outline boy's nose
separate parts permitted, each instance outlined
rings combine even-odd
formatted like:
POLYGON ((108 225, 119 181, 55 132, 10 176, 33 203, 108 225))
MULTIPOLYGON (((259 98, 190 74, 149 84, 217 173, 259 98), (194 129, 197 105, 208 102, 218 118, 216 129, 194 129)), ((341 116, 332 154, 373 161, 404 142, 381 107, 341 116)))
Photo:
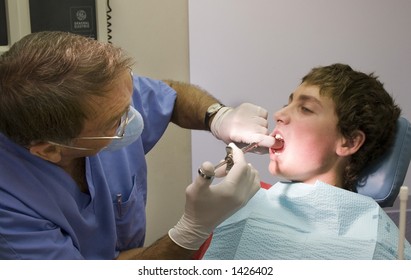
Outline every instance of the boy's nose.
POLYGON ((289 116, 287 112, 287 108, 285 107, 281 109, 274 113, 274 119, 278 124, 278 122, 287 123, 289 122, 289 116))

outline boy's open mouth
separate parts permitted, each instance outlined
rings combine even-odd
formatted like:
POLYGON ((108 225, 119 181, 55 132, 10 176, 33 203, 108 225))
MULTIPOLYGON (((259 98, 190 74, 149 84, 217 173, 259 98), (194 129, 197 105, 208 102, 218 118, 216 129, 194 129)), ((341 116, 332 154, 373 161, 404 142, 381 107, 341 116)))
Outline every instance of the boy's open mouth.
POLYGON ((279 134, 275 134, 274 136, 275 140, 275 144, 271 147, 272 152, 277 155, 281 153, 283 151, 284 147, 284 141, 283 137, 279 134))

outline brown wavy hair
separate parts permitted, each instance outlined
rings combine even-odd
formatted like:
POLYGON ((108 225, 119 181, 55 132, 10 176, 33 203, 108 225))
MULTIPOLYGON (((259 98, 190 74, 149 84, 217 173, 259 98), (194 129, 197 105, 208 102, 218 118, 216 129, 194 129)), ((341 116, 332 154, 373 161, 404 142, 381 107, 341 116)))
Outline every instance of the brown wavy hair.
POLYGON ((401 109, 396 105, 391 95, 385 90, 383 85, 373 73, 367 74, 353 70, 350 66, 343 64, 333 64, 328 66, 313 68, 301 81, 310 85, 318 86, 321 94, 332 98, 335 104, 336 112, 339 121, 337 125, 341 134, 349 139, 354 131, 361 130, 366 136, 365 142, 357 152, 351 156, 349 163, 345 169, 343 176, 344 182, 343 188, 352 191, 356 192, 356 182, 360 173, 366 165, 380 157, 392 143, 395 134, 396 122, 401 113, 401 109))

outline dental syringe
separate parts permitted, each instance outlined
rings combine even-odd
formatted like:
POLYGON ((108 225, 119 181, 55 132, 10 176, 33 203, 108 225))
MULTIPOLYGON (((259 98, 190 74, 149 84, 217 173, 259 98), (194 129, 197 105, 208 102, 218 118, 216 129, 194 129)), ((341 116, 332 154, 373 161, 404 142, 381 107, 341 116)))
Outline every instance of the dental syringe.
MULTIPOLYGON (((231 169, 231 168, 233 164, 233 159, 232 148, 228 146, 227 145, 226 150, 227 154, 224 160, 215 166, 214 165, 214 170, 226 164, 227 164, 227 170, 231 169)), ((254 142, 242 148, 241 149, 244 154, 258 147, 258 143, 256 142, 254 142)))
MULTIPOLYGON (((234 165, 232 148, 228 146, 226 148, 226 156, 223 161, 222 161, 218 164, 214 166, 214 171, 219 168, 227 164, 226 171, 229 171, 232 167, 234 165)), ((258 147, 258 142, 254 142, 242 148, 241 149, 243 153, 246 153, 258 147)), ((214 176, 214 174, 207 174, 207 172, 200 167, 198 170, 199 175, 204 178, 207 179, 212 179, 214 176)))

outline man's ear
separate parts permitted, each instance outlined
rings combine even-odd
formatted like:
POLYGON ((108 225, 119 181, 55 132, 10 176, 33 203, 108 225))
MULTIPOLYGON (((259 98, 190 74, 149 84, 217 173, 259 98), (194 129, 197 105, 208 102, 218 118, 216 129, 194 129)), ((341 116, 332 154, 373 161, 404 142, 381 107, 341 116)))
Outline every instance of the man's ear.
POLYGON ((61 153, 59 147, 56 146, 52 144, 46 142, 42 142, 33 145, 29 147, 29 149, 30 153, 43 159, 49 161, 53 163, 57 163, 60 162, 61 158, 61 153))
POLYGON ((366 136, 361 130, 355 130, 351 135, 351 137, 342 137, 341 143, 337 148, 337 154, 340 156, 348 156, 353 154, 357 152, 363 144, 365 142, 366 136))

